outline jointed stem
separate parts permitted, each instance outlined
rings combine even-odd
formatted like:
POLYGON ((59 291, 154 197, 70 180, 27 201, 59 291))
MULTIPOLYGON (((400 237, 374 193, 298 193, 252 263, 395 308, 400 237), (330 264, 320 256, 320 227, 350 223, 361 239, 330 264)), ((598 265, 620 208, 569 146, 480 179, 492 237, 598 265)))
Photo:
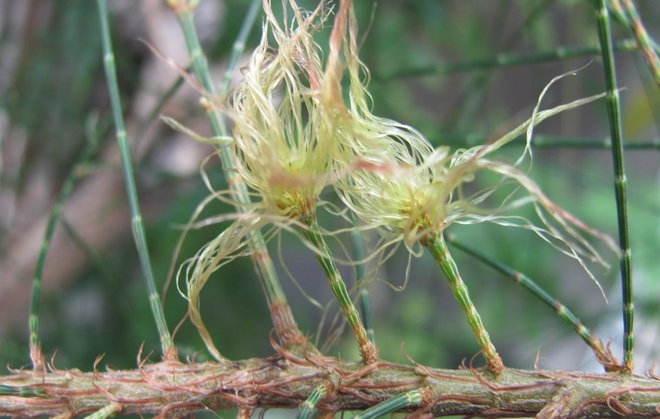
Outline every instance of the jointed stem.
MULTIPOLYGON (((521 54, 517 53, 502 53, 492 57, 440 64, 433 64, 421 67, 413 68, 404 68, 380 77, 380 79, 385 80, 410 77, 415 77, 431 75, 443 75, 461 72, 487 70, 487 69, 521 65, 539 63, 585 56, 595 56, 600 54, 600 48, 595 46, 577 46, 575 47, 558 47, 552 50, 521 54)), ((617 51, 629 51, 634 50, 638 47, 632 39, 626 39, 615 44, 614 49, 617 51)))
POLYGON ((38 324, 40 295, 43 271, 48 251, 56 226, 61 214, 63 203, 72 191, 75 182, 78 177, 78 172, 77 168, 85 164, 91 157, 97 145, 97 139, 94 133, 91 133, 87 144, 76 164, 65 180, 58 198, 53 207, 48 220, 45 234, 40 251, 33 280, 31 294, 31 302, 29 320, 30 357, 34 370, 42 370, 44 366, 44 360, 39 341, 38 324))
POLYGON ((85 415, 85 419, 105 419, 113 417, 124 408, 120 403, 113 402, 93 413, 86 416, 85 415))
POLYGON ((472 256, 483 263, 506 275, 515 282, 534 294, 542 301, 551 308, 582 338, 585 343, 591 347, 599 361, 603 363, 606 369, 615 368, 616 361, 612 359, 610 355, 600 339, 596 338, 568 308, 542 288, 534 281, 526 275, 509 267, 502 263, 489 257, 473 247, 459 241, 447 234, 446 239, 448 243, 472 256))
POLYGON ((362 316, 367 333, 368 339, 375 344, 375 334, 373 326, 372 317, 372 313, 370 299, 368 291, 366 288, 361 288, 359 296, 360 300, 360 307, 362 311, 362 316))
MULTIPOLYGON (((360 289, 359 300, 362 317, 367 333, 369 340, 375 343, 375 336, 373 326, 369 294, 365 285, 360 289)), ((351 239, 353 246, 354 260, 364 260, 364 249, 361 234, 357 231, 353 230, 351 233, 351 239)), ((359 285, 360 281, 365 281, 365 270, 363 264, 358 264, 355 266, 356 276, 356 281, 359 285)))
POLYGON ((245 17, 239 33, 232 47, 232 52, 221 82, 219 92, 220 98, 224 99, 228 92, 233 76, 232 72, 233 72, 245 48, 245 43, 251 29, 256 21, 261 4, 261 0, 252 0, 248 11, 245 17))
MULTIPOLYGON (((534 148, 562 148, 585 149, 601 149, 606 150, 612 148, 612 142, 609 137, 600 139, 596 138, 572 137, 559 137, 535 133, 531 143, 534 148)), ((624 149, 637 150, 660 150, 660 137, 647 140, 628 140, 623 145, 624 149)), ((488 141, 488 137, 473 135, 475 136, 449 137, 446 139, 451 142, 461 142, 468 145, 479 144, 483 144, 488 141)), ((520 147, 526 144, 524 141, 512 141, 506 144, 507 147, 520 147)))
POLYGON ((376 419, 397 411, 398 410, 403 408, 420 404, 423 400, 423 396, 421 390, 413 390, 406 393, 400 394, 376 405, 354 416, 353 419, 376 419))
POLYGON ((482 350, 490 371, 495 375, 499 375, 502 371, 504 367, 503 363, 492 342, 475 307, 470 298, 468 290, 461 277, 455 262, 452 257, 446 245, 444 238, 440 235, 430 235, 425 244, 432 255, 436 260, 445 276, 449 282, 450 287, 461 308, 462 308, 482 350))
POLYGON ((23 386, 9 385, 0 384, 0 396, 14 396, 26 398, 43 396, 47 393, 40 389, 28 386, 24 387, 23 386))
POLYGON ((304 231, 305 236, 318 250, 316 257, 329 281, 331 289, 337 300, 339 305, 352 329, 358 345, 363 362, 370 364, 376 362, 377 358, 377 351, 373 342, 369 340, 367 332, 361 320, 360 315, 350 297, 343 279, 332 258, 330 249, 324 239, 316 219, 314 216, 307 216, 302 220, 309 228, 304 231))
MULTIPOLYGON (((532 142, 533 148, 552 148, 556 147, 567 148, 576 148, 609 149, 613 148, 612 141, 608 138, 601 139, 569 138, 560 138, 548 136, 540 134, 535 134, 532 142)), ((628 141, 622 146, 626 149, 636 150, 655 149, 660 150, 660 137, 646 141, 638 140, 628 141)), ((520 143, 511 142, 510 145, 519 145, 520 143)))
POLYGON ((628 372, 632 372, 633 366, 633 356, 634 336, 633 332, 634 308, 632 297, 632 279, 631 256, 627 210, 626 187, 626 179, 624 167, 622 131, 621 124, 619 96, 617 86, 612 44, 609 15, 605 0, 597 0, 597 19, 599 39, 601 46, 607 91, 607 102, 610 125, 610 133, 612 140, 612 152, 615 175, 614 182, 618 218, 619 236, 619 242, 622 253, 620 264, 622 287, 624 334, 624 369, 628 372))
MULTIPOLYGON (((193 20, 193 6, 188 6, 184 0, 167 0, 176 14, 184 35, 195 76, 208 95, 207 99, 212 104, 206 109, 214 136, 227 136, 228 130, 223 117, 214 103, 218 100, 224 100, 224 96, 231 77, 231 73, 243 49, 246 36, 256 17, 256 12, 259 1, 253 0, 239 38, 234 45, 232 57, 220 90, 222 96, 218 96, 211 79, 205 55, 201 48, 193 20)), ((292 315, 288 302, 279 282, 272 260, 269 255, 262 236, 260 232, 256 232, 251 235, 251 244, 253 251, 253 260, 263 286, 277 335, 284 346, 298 345, 306 341, 299 329, 292 315)), ((239 202, 248 204, 250 200, 246 186, 236 174, 229 150, 221 147, 218 151, 224 168, 227 182, 231 189, 234 199, 239 202)))
POLYGON ((160 302, 160 298, 155 285, 141 214, 139 206, 133 169, 127 137, 122 114, 119 92, 117 81, 114 55, 110 38, 107 8, 105 0, 97 0, 99 11, 103 41, 105 71, 110 95, 118 145, 120 150, 125 183, 127 190, 132 221, 132 228, 147 288, 151 310, 159 333, 163 355, 167 359, 176 358, 176 353, 160 302))
POLYGON ((619 20, 623 22, 627 30, 633 34, 644 58, 655 80, 656 84, 660 85, 660 59, 658 55, 658 45, 654 43, 642 23, 639 15, 632 0, 611 0, 609 3, 610 10, 618 16, 619 20))
POLYGON ((295 419, 311 419, 316 412, 316 405, 326 396, 327 390, 327 384, 322 384, 314 389, 312 392, 302 405, 295 419))

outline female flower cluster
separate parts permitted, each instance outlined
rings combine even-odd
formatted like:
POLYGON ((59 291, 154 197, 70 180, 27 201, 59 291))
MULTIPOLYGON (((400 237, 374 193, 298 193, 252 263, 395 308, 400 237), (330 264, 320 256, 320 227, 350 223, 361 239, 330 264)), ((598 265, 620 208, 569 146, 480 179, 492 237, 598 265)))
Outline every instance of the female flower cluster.
POLYGON ((238 174, 257 199, 245 213, 237 215, 233 225, 199 252, 187 265, 187 296, 191 302, 191 317, 200 330, 205 332, 198 307, 199 292, 212 272, 247 249, 248 232, 268 224, 291 231, 298 230, 315 253, 352 328, 366 363, 375 361, 375 348, 367 342, 361 322, 340 278, 315 218, 321 193, 331 185, 349 209, 369 228, 377 228, 385 234, 387 243, 403 242, 414 254, 426 246, 436 258, 463 307, 492 370, 499 373, 501 363, 479 319, 442 239, 443 231, 453 223, 474 223, 486 221, 529 228, 566 253, 581 261, 584 255, 601 260, 578 230, 598 234, 553 204, 519 167, 522 159, 512 165, 491 160, 489 155, 503 145, 526 133, 530 140, 534 125, 555 114, 591 101, 595 96, 543 111, 535 109, 533 117, 494 143, 452 153, 445 147, 434 149, 422 135, 411 127, 372 115, 367 89, 368 71, 358 58, 356 20, 350 0, 341 0, 336 11, 329 43, 327 60, 323 60, 320 47, 312 36, 331 13, 323 3, 311 12, 301 11, 293 0, 284 1, 284 10, 291 10, 292 16, 279 23, 268 0, 264 0, 265 21, 261 41, 243 72, 243 79, 233 93, 228 114, 233 122, 233 160, 238 174), (497 206, 482 208, 500 186, 507 183, 517 185, 523 194, 508 197, 497 206), (468 194, 464 189, 482 170, 495 174, 500 179, 490 186, 468 194), (534 205, 541 221, 540 225, 506 214, 508 210, 528 203, 534 205))

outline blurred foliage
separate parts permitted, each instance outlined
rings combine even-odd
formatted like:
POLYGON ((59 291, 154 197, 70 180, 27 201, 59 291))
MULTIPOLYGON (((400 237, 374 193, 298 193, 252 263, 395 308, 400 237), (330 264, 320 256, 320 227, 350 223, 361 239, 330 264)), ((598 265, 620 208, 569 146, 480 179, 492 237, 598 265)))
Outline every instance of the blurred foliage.
MULTIPOLYGON (((544 51, 562 46, 597 45, 593 8, 588 1, 401 1, 358 2, 358 17, 365 36, 360 52, 372 75, 371 89, 375 114, 405 122, 423 132, 435 145, 446 144, 454 148, 473 145, 473 138, 490 138, 529 116, 541 90, 552 77, 592 62, 579 74, 556 85, 544 101, 545 107, 603 91, 602 71, 597 56, 451 74, 387 78, 390 73, 441 63, 488 57, 501 53, 544 51)), ((21 240, 22 230, 46 216, 85 142, 84 125, 91 113, 100 113, 103 137, 109 137, 109 114, 101 63, 100 38, 94 3, 86 0, 0 2, 0 49, 7 57, 0 93, 2 165, 0 198, 2 245, 7 250, 21 240)), ((76 233, 86 222, 101 223, 126 206, 122 189, 117 190, 105 213, 88 220, 67 218, 59 232, 85 252, 85 262, 53 283, 46 270, 41 323, 43 346, 60 368, 90 368, 98 355, 115 368, 133 368, 141 344, 145 355, 159 348, 126 215, 121 231, 114 231, 111 242, 95 248, 76 233)), ((150 109, 136 109, 153 65, 175 77, 175 72, 138 40, 159 31, 179 31, 172 21, 157 18, 155 7, 112 0, 114 43, 131 140, 145 149, 136 157, 138 181, 155 275, 163 284, 181 228, 207 193, 196 170, 178 170, 162 156, 173 156, 194 167, 213 150, 195 145, 148 117, 150 109), (147 125, 151 134, 136 129, 147 125)), ((450 369, 478 350, 465 321, 431 258, 413 259, 409 285, 400 293, 378 281, 370 286, 378 347, 386 360, 405 362, 402 351, 417 361, 450 369)), ((497 347, 510 366, 531 368, 538 352, 547 359, 541 366, 596 369, 581 362, 589 348, 549 310, 512 282, 456 250, 458 264, 497 347), (564 346, 574 350, 568 359, 561 350, 564 346)), ((530 233, 483 225, 452 228, 460 239, 537 280, 605 339, 620 340, 617 256, 607 253, 611 271, 594 270, 609 299, 608 305, 585 273, 530 233)), ((250 260, 240 260, 221 270, 205 289, 203 305, 206 322, 221 352, 232 359, 270 355, 271 322, 250 260)), ((532 175, 552 199, 593 226, 616 236, 616 227, 610 156, 606 150, 543 149, 536 149, 532 175)), ((640 342, 660 332, 657 305, 660 243, 658 176, 660 153, 655 149, 627 152, 630 205, 640 342)), ((659 139, 659 95, 637 51, 617 55, 622 91, 624 123, 630 141, 659 139)), ((222 70, 247 8, 247 1, 204 0, 216 18, 214 36, 204 41, 212 61, 222 70)), ((600 138, 607 136, 607 116, 602 102, 559 116, 536 130, 554 136, 600 138)), ((332 300, 326 284, 309 251, 286 235, 281 242, 282 257, 303 290, 325 305, 332 300)), ((324 312, 309 302, 282 270, 282 278, 296 317, 305 332, 324 343, 337 307, 330 305, 321 337, 315 334, 324 312)), ((0 339, 0 365, 27 366, 26 312, 13 314, 0 339)), ((186 125, 207 133, 203 112, 196 105, 195 93, 185 84, 165 106, 165 113, 175 115, 186 125)), ((114 142, 105 140, 90 172, 79 181, 81 185, 94 177, 117 176, 120 167, 110 156, 114 142)), ((186 322, 174 336, 183 356, 208 359, 195 330, 186 322)), ((222 224, 191 231, 181 251, 180 263, 221 231, 222 224)), ((399 251, 377 277, 401 285, 408 261, 405 252, 399 251)), ((172 284, 166 299, 167 318, 172 329, 185 313, 185 303, 172 284)), ((346 333, 330 352, 353 360, 358 356, 352 337, 346 333)), ((647 23, 660 22, 660 6, 654 2, 639 2, 640 12, 647 23)), ((204 210, 206 216, 232 211, 217 202, 204 210)), ((223 181, 214 159, 206 168, 219 186, 223 181)), ((521 151, 514 146, 500 153, 501 158, 511 160, 521 151)), ((646 368, 658 356, 657 350, 637 361, 646 368)), ((29 290, 31 271, 17 279, 22 287, 29 290)), ((660 28, 647 27, 657 38, 660 28)), ((255 45, 258 28, 248 42, 255 45)), ((271 242, 274 258, 279 243, 271 242)), ((624 32, 617 28, 616 37, 625 38, 624 32)), ((14 263, 3 258, 3 267, 14 263)))

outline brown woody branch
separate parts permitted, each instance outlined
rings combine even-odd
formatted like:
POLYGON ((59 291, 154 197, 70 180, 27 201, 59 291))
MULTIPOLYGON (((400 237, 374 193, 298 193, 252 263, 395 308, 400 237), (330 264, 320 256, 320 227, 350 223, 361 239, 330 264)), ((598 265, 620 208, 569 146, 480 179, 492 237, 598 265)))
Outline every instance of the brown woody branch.
POLYGON ((284 353, 270 358, 217 363, 191 363, 165 362, 143 365, 134 370, 97 372, 63 371, 52 368, 46 373, 18 370, 0 379, 0 415, 25 416, 50 415, 74 416, 93 413, 105 408, 118 414, 137 413, 157 413, 163 417, 176 417, 202 410, 216 410, 238 407, 244 412, 257 408, 297 408, 318 385, 325 384, 334 390, 317 406, 326 412, 364 409, 401 393, 418 388, 425 396, 423 403, 406 410, 416 417, 463 415, 487 417, 515 416, 562 417, 654 417, 660 415, 660 380, 652 373, 647 377, 618 374, 590 374, 562 371, 532 371, 507 369, 495 379, 489 372, 473 369, 445 370, 380 362, 369 366, 316 356, 303 359, 284 353))

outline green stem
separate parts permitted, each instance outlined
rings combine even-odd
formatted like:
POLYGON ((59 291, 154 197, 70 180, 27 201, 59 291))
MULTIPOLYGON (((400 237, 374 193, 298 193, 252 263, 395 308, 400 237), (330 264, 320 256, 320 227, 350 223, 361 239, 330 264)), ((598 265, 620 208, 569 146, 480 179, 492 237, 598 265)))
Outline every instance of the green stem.
POLYGON ((221 98, 226 98, 233 76, 233 72, 236 67, 241 56, 245 48, 246 41, 249 34, 256 21, 261 4, 261 0, 252 0, 245 18, 236 40, 233 45, 229 61, 225 70, 219 92, 221 98))
POLYGON ((490 339, 489 335, 483 324, 482 320, 470 298, 468 290, 461 277, 455 262, 452 257, 446 245, 444 238, 440 235, 431 235, 426 241, 426 246, 438 264, 443 273, 449 282, 450 287, 455 297, 463 311, 474 334, 482 350, 490 371, 495 375, 499 375, 502 371, 504 367, 501 359, 490 339))
POLYGON ((150 306, 159 334, 163 354, 167 359, 176 358, 176 353, 160 302, 160 298, 155 285, 140 208, 139 206, 133 168, 123 119, 115 66, 115 60, 111 41, 106 0, 97 0, 102 33, 104 57, 104 63, 116 132, 116 136, 120 152, 132 221, 133 234, 146 284, 150 306))
MULTIPOLYGON (((531 143, 534 148, 563 148, 586 149, 612 149, 612 143, 610 138, 596 139, 598 138, 583 138, 579 137, 573 138, 549 136, 535 133, 531 143)), ((623 145, 624 149, 637 150, 651 150, 655 149, 660 150, 660 137, 646 141, 638 140, 627 140, 623 145)), ((489 138, 476 135, 457 137, 453 136, 443 139, 448 142, 460 142, 469 146, 486 143, 489 138)), ((525 142, 515 141, 511 141, 505 146, 525 146, 525 142)))
POLYGON ((613 0, 609 2, 610 9, 617 18, 623 24, 627 31, 634 36, 650 71, 654 78, 656 83, 660 86, 660 68, 659 47, 648 34, 634 5, 633 0, 613 0))
MULTIPOLYGON (((576 47, 558 47, 552 50, 529 53, 503 53, 490 57, 479 59, 474 59, 451 63, 441 64, 434 64, 421 67, 399 69, 378 79, 385 80, 432 75, 443 75, 457 72, 485 70, 497 67, 506 67, 527 64, 539 63, 585 56, 595 56, 600 54, 600 48, 592 46, 578 46, 576 47)), ((629 51, 637 49, 637 45, 633 39, 621 41, 615 44, 615 51, 629 51)))
MULTIPOLYGON (((359 299, 362 318, 370 341, 375 343, 375 337, 372 318, 373 319, 369 295, 365 285, 359 286, 360 290, 359 299)), ((353 246, 353 253, 356 260, 364 260, 364 248, 362 238, 358 231, 352 230, 350 235, 353 246)), ((361 282, 365 281, 365 270, 363 264, 358 264, 355 266, 356 278, 356 283, 360 285, 361 282)))
POLYGON ((505 275, 515 282, 535 295, 543 302, 556 312, 558 316, 568 324, 582 339, 585 343, 591 347, 599 361, 603 362, 607 370, 617 364, 615 360, 611 360, 608 352, 600 339, 596 338, 570 310, 557 299, 553 297, 528 276, 486 255, 475 248, 457 240, 453 236, 449 234, 445 236, 448 243, 472 256, 476 259, 505 275))
POLYGON ((354 416, 353 419, 376 419, 395 412, 400 409, 411 406, 417 405, 421 403, 423 399, 421 391, 417 390, 414 390, 395 396, 368 409, 354 416))
POLYGON ((47 393, 43 390, 38 388, 27 386, 1 385, 0 386, 0 396, 13 396, 25 398, 38 397, 43 396, 47 393))
POLYGON ((327 384, 322 384, 314 389, 312 392, 302 405, 295 419, 311 419, 316 412, 316 405, 326 396, 327 392, 327 384))
MULTIPOLYGON (((212 105, 218 98, 223 100, 231 79, 232 72, 244 48, 246 37, 256 18, 260 0, 252 0, 250 10, 243 24, 239 37, 234 45, 231 57, 220 89, 221 97, 217 94, 210 76, 207 60, 199 42, 193 19, 193 6, 187 5, 185 1, 168 0, 168 2, 175 12, 182 29, 195 76, 205 91, 206 98, 211 105, 207 109, 207 114, 214 135, 224 137, 228 136, 228 130, 224 119, 217 107, 212 105)), ((298 345, 306 341, 299 329, 293 317, 284 292, 281 287, 275 268, 266 248, 263 237, 260 232, 256 232, 251 235, 250 239, 253 252, 253 260, 265 293, 277 335, 285 347, 298 345)), ((240 203, 249 204, 250 199, 246 185, 236 173, 229 149, 225 147, 218 150, 228 184, 231 189, 233 198, 240 203)), ((244 209, 239 205, 239 212, 244 209)))
POLYGON ((363 287, 360 291, 359 297, 360 305, 362 316, 367 333, 368 339, 375 344, 375 334, 373 326, 372 317, 372 313, 369 292, 363 287))
MULTIPOLYGON (((601 140, 592 139, 570 138, 558 138, 546 136, 540 134, 536 134, 532 140, 532 146, 536 148, 542 147, 549 148, 557 147, 568 148, 582 148, 605 149, 612 149, 612 142, 609 137, 601 140)), ((654 139, 656 140, 642 141, 627 141, 622 145, 626 149, 636 150, 655 149, 660 150, 660 139, 654 139)))
POLYGON ((31 295, 31 302, 29 320, 29 337, 30 357, 34 370, 41 370, 44 366, 44 359, 39 340, 39 334, 38 330, 39 320, 39 312, 40 294, 44 268, 48 252, 55 230, 55 228, 60 218, 64 202, 70 194, 76 181, 79 177, 79 168, 87 164, 98 145, 98 139, 95 132, 89 132, 87 144, 75 165, 66 178, 58 197, 52 209, 47 222, 46 230, 38 258, 32 284, 31 295))
POLYGON ((614 185, 617 208, 620 246, 622 253, 620 264, 622 287, 624 334, 623 350, 624 354, 624 368, 628 373, 633 371, 633 358, 634 336, 633 332, 634 310, 632 295, 632 271, 627 209, 626 188, 626 179, 624 167, 624 160, 619 95, 617 86, 609 15, 605 0, 596 0, 596 13, 599 39, 601 47, 607 92, 607 103, 610 126, 610 133, 612 140, 612 152, 614 171, 614 185))
POLYGON ((353 333, 358 344, 362 359, 367 365, 376 362, 377 358, 377 351, 373 342, 369 340, 366 330, 361 320, 360 315, 349 295, 347 288, 332 258, 330 249, 324 239, 317 221, 314 216, 305 216, 302 221, 309 227, 304 230, 304 235, 317 250, 316 257, 329 282, 331 289, 337 300, 340 307, 353 331, 353 333))
POLYGON ((103 408, 89 415, 85 416, 85 419, 105 419, 110 418, 114 416, 122 410, 122 405, 118 403, 111 403, 103 408))

